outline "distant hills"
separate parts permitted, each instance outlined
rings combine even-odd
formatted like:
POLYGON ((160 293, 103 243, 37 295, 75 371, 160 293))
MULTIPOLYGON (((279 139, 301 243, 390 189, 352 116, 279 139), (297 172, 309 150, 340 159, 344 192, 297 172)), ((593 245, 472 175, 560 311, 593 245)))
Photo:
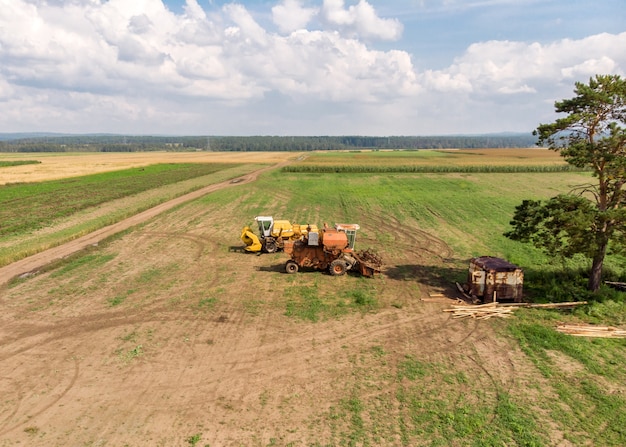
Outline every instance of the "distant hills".
POLYGON ((440 149, 463 148, 519 148, 536 146, 536 138, 529 133, 500 133, 473 135, 415 136, 163 136, 141 135, 35 133, 0 133, 0 152, 73 152, 78 151, 101 152, 122 152, 176 150, 241 151, 297 151, 363 149, 440 149))

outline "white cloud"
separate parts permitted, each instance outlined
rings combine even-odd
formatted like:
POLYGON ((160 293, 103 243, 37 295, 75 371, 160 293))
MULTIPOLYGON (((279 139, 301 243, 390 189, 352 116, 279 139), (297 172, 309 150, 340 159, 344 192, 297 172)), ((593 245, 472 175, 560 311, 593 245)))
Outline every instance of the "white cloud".
POLYGON ((266 46, 268 37, 266 31, 258 24, 244 6, 237 4, 226 4, 223 9, 232 22, 236 23, 236 28, 232 28, 231 30, 237 30, 230 35, 240 35, 245 39, 243 43, 250 46, 257 45, 266 46))
POLYGON ((346 10, 343 0, 324 0, 321 12, 322 19, 333 27, 337 27, 352 36, 358 36, 362 38, 369 39, 396 40, 400 38, 403 28, 402 24, 396 19, 384 19, 379 17, 371 4, 364 0, 360 0, 356 5, 349 6, 346 10))
POLYGON ((399 38, 403 26, 395 19, 381 19, 368 1, 360 0, 347 7, 343 0, 318 0, 314 8, 312 0, 281 0, 270 10, 278 32, 264 25, 263 17, 234 2, 207 13, 196 0, 188 0, 182 14, 171 13, 160 0, 76 0, 72 1, 0 0, 0 102, 4 111, 0 118, 0 131, 54 130, 80 132, 95 131, 146 133, 326 134, 330 133, 423 134, 532 129, 541 113, 552 113, 552 101, 571 96, 574 81, 585 81, 597 73, 624 74, 626 63, 626 34, 600 34, 581 39, 565 39, 543 44, 501 40, 472 43, 447 68, 417 70, 409 53, 400 49, 374 49, 372 40, 399 38))
POLYGON ((275 24, 282 33, 289 33, 300 29, 304 29, 305 27, 319 11, 317 8, 306 8, 302 6, 301 0, 282 0, 279 4, 272 7, 272 16, 275 24))
POLYGON ((567 67, 561 69, 562 76, 566 79, 574 79, 587 78, 597 73, 613 73, 617 71, 617 65, 616 61, 607 56, 603 56, 596 59, 588 59, 579 64, 567 67))
POLYGON ((185 8, 184 9, 187 16, 194 19, 201 20, 206 20, 206 14, 202 8, 198 3, 197 0, 186 0, 185 8))
POLYGON ((523 42, 493 41, 471 44, 463 55, 458 58, 448 68, 435 72, 427 72, 424 82, 440 91, 461 91, 488 94, 499 92, 504 94, 523 93, 535 93, 538 88, 547 84, 555 85, 564 82, 573 87, 572 79, 586 80, 598 73, 614 73, 621 74, 626 64, 626 33, 616 35, 602 34, 578 40, 565 39, 545 45, 534 43, 528 44, 523 42))

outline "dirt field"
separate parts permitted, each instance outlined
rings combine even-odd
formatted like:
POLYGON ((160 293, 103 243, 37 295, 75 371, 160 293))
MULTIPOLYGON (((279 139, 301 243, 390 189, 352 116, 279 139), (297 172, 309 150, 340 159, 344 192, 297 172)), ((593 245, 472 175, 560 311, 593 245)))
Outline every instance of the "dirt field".
MULTIPOLYGON (((389 372, 408 355, 426 361, 460 366, 471 381, 482 386, 481 405, 496 405, 498 393, 522 388, 537 375, 519 352, 493 333, 498 323, 453 320, 444 311, 457 297, 452 287, 432 279, 431 270, 449 268, 454 254, 446 243, 419 229, 396 222, 389 226, 389 237, 405 250, 383 254, 386 266, 382 274, 367 281, 375 289, 380 309, 314 322, 286 316, 287 291, 311 286, 321 293, 351 287, 366 280, 353 276, 333 277, 316 272, 284 275, 284 254, 255 256, 238 251, 240 227, 229 221, 228 212, 215 213, 204 202, 196 201, 155 216, 142 225, 93 249, 80 261, 39 274, 10 287, 0 287, 0 446, 276 446, 343 445, 349 417, 338 416, 343 401, 356 392, 363 398, 391 402, 399 384, 389 372)), ((382 427, 383 445, 402 445, 399 431, 382 427)), ((553 445, 567 445, 555 432, 553 445)), ((386 408, 392 418, 399 408, 386 408)), ((460 399, 465 390, 458 388, 456 398, 460 399)), ((374 217, 364 225, 377 225, 374 217)))

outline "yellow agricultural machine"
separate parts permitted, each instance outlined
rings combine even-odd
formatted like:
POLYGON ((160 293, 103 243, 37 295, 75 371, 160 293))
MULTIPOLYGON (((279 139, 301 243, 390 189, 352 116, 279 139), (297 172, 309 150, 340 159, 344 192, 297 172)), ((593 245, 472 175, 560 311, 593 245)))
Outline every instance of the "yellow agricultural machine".
POLYGON ((286 241, 296 241, 306 236, 309 231, 318 231, 317 225, 309 225, 293 224, 286 220, 274 220, 272 216, 258 216, 254 218, 258 226, 259 236, 256 235, 249 226, 245 226, 242 230, 241 235, 241 239, 246 245, 245 250, 249 252, 254 252, 258 253, 262 252, 272 253, 284 249, 284 245, 286 241))

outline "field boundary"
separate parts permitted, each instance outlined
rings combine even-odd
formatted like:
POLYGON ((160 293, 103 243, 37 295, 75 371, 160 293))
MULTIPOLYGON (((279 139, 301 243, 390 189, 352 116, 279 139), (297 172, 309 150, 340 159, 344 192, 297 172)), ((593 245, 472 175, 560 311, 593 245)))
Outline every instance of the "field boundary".
POLYGON ((418 173, 422 174, 435 173, 545 173, 584 172, 589 171, 589 169, 578 168, 570 165, 468 165, 463 166, 449 165, 432 166, 416 165, 392 166, 327 165, 314 165, 294 165, 283 167, 281 171, 289 173, 335 173, 348 174, 353 173, 357 174, 362 173, 418 173))

